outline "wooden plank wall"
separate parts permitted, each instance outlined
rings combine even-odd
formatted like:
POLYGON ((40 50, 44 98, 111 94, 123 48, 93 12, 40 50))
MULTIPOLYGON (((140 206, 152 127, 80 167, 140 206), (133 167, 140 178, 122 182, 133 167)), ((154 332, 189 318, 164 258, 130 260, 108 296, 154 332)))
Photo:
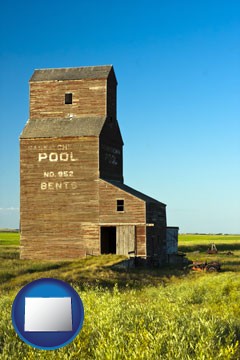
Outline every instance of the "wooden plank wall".
MULTIPOLYGON (((123 232, 134 228, 136 256, 146 256, 146 222, 152 222, 154 216, 159 209, 148 209, 146 219, 146 202, 99 178, 123 181, 122 156, 122 138, 116 118, 116 79, 112 70, 107 79, 95 79, 52 81, 36 81, 30 82, 30 119, 64 119, 72 117, 108 116, 100 137, 94 136, 52 138, 46 139, 36 138, 20 140, 20 173, 21 189, 20 193, 21 203, 21 258, 42 259, 63 259, 81 257, 87 253, 96 255, 100 253, 100 227, 103 222, 109 226, 119 226, 118 233, 122 235, 125 243, 126 237, 123 232), (118 199, 124 200, 124 212, 117 211, 116 203, 118 199), (73 98, 72 104, 65 104, 65 93, 73 93, 73 98)), ((132 245, 124 243, 119 245, 118 251, 126 252, 132 245)), ((158 228, 166 219, 164 212, 155 223, 158 228)))
POLYGON ((177 227, 167 227, 166 235, 167 241, 167 253, 168 255, 172 254, 176 254, 178 251, 178 232, 179 228, 177 227))
POLYGON ((146 230, 147 229, 146 226, 141 225, 137 225, 136 228, 136 256, 145 256, 147 255, 146 244, 147 239, 146 230))
POLYGON ((98 222, 98 137, 82 137, 71 139, 34 139, 30 140, 22 139, 20 144, 21 158, 20 166, 21 176, 21 243, 22 247, 21 258, 65 258, 81 256, 90 248, 96 252, 99 247, 99 243, 98 222), (87 231, 83 223, 93 224, 88 229, 89 237, 85 237, 87 231))
POLYGON ((167 252, 166 245, 166 205, 156 202, 147 202, 147 218, 149 222, 154 224, 154 226, 147 228, 147 257, 154 257, 158 258, 160 262, 164 262, 166 259, 166 250, 167 252))
POLYGON ((135 226, 133 225, 119 225, 121 226, 117 226, 116 243, 116 252, 117 254, 129 256, 129 252, 132 252, 132 256, 134 255, 135 251, 135 226))
POLYGON ((30 119, 57 119, 68 118, 72 116, 76 118, 97 115, 106 115, 107 110, 106 109, 107 105, 106 94, 107 90, 106 79, 86 79, 82 80, 49 81, 30 82, 30 119), (65 93, 73 93, 72 104, 65 104, 65 93))
POLYGON ((108 116, 114 118, 112 119, 117 119, 117 84, 115 76, 113 70, 111 70, 111 71, 108 78, 107 85, 107 112, 108 116))
POLYGON ((101 179, 100 178, 99 185, 99 221, 101 225, 101 223, 112 224, 112 225, 121 223, 122 225, 135 224, 136 228, 136 247, 137 255, 142 256, 146 256, 146 239, 145 235, 146 227, 144 224, 146 223, 146 217, 145 202, 128 193, 113 185, 101 179), (124 199, 124 212, 119 212, 116 207, 117 199, 124 199))
POLYGON ((104 126, 100 135, 100 156, 99 160, 100 164, 100 177, 104 179, 115 180, 123 182, 123 156, 122 149, 123 147, 121 134, 116 120, 108 118, 104 125, 104 126))
POLYGON ((86 255, 100 255, 100 229, 98 224, 88 223, 83 223, 81 226, 81 240, 82 238, 84 244, 83 245, 86 251, 86 255))

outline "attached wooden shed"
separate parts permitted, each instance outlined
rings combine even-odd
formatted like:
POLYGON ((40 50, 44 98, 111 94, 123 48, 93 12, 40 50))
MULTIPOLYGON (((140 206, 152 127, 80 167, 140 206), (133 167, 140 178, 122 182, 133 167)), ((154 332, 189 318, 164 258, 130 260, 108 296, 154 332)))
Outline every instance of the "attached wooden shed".
POLYGON ((161 263, 167 260, 166 227, 166 205, 127 186, 123 181, 123 142, 116 114, 116 94, 117 82, 112 65, 74 68, 36 70, 30 80, 30 117, 20 137, 21 227, 21 259, 71 259, 83 257, 89 254, 98 255, 103 253, 130 254, 140 257, 157 259, 161 263))

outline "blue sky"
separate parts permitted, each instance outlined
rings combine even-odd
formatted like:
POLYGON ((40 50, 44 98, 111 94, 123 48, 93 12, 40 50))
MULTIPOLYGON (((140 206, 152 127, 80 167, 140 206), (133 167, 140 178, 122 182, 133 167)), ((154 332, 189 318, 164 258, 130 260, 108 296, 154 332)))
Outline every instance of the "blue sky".
POLYGON ((0 116, 1 120, 0 147, 0 227, 19 227, 19 136, 28 118, 28 81, 35 68, 64 67, 113 64, 118 81, 118 118, 124 141, 124 173, 125 183, 167 204, 168 225, 179 226, 181 232, 207 232, 240 233, 240 38, 240 3, 236 0, 181 1, 171 0, 147 1, 73 0, 69 3, 61 0, 10 1, 0 2, 0 30, 1 34, 0 59, 1 70, 0 77, 0 116))

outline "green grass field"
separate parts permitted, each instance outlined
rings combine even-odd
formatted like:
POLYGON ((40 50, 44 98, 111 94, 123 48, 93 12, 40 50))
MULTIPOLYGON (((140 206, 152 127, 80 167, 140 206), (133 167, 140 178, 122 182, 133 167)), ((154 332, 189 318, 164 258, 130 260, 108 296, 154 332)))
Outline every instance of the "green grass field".
POLYGON ((213 274, 191 272, 187 269, 166 268, 158 269, 137 268, 128 271, 117 269, 112 266, 125 258, 120 256, 107 255, 66 262, 19 260, 19 233, 0 233, 0 288, 1 294, 0 307, 1 311, 0 326, 0 359, 100 359, 104 360, 139 359, 187 360, 240 359, 240 235, 179 235, 179 250, 186 252, 189 259, 205 261, 218 260, 222 265, 222 272, 213 274), (84 324, 80 333, 72 343, 61 349, 54 351, 36 350, 22 342, 15 333, 11 321, 11 308, 14 297, 23 285, 42 277, 53 277, 67 281, 78 291, 84 303, 85 315, 84 324), (217 255, 205 254, 208 247, 213 241, 219 250, 217 255), (232 254, 228 255, 229 250, 232 254))

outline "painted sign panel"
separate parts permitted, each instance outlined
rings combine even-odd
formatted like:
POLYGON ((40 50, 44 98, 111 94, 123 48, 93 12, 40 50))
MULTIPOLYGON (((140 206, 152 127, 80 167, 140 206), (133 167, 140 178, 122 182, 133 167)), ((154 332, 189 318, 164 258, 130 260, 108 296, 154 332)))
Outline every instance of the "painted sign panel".
POLYGON ((72 149, 71 144, 49 144, 39 145, 29 145, 27 150, 34 152, 35 156, 35 161, 43 168, 42 175, 42 179, 39 185, 41 191, 48 191, 71 190, 75 190, 78 188, 78 184, 75 178, 75 174, 70 165, 79 161, 77 156, 72 149))

